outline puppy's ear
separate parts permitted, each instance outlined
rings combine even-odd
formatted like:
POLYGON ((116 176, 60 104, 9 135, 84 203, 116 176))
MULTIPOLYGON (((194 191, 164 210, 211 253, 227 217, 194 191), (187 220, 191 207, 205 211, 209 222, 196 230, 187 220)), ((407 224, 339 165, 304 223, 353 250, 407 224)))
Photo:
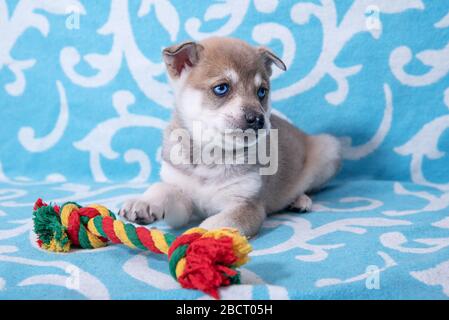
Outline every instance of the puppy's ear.
POLYGON ((171 46, 163 50, 163 58, 171 77, 176 78, 180 76, 182 72, 187 66, 192 67, 198 62, 199 58, 199 54, 203 47, 197 43, 189 41, 190 42, 184 42, 180 44, 171 46))
POLYGON ((271 76, 271 70, 272 64, 274 64, 280 69, 284 71, 288 70, 284 62, 271 51, 267 48, 263 47, 259 47, 258 50, 265 65, 271 76))

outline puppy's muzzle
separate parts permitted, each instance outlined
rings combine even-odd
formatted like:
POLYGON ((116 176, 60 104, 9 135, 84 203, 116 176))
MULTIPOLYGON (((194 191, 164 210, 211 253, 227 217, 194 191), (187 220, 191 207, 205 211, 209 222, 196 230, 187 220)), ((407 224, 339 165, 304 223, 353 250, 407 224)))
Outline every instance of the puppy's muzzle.
POLYGON ((264 114, 257 112, 250 110, 252 111, 247 111, 245 114, 245 118, 247 126, 247 129, 252 129, 257 131, 258 130, 263 128, 265 124, 264 114))

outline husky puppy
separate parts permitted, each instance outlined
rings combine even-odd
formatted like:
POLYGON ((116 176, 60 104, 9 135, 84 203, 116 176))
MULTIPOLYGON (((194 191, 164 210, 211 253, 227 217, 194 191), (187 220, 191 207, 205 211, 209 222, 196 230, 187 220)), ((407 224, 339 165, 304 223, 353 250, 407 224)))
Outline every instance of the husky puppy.
MULTIPOLYGON (((223 227, 234 227, 248 237, 256 235, 266 216, 288 208, 301 211, 309 211, 313 204, 307 193, 317 189, 335 175, 341 165, 340 144, 336 138, 325 134, 314 136, 307 135, 282 118, 272 113, 270 102, 270 77, 273 65, 286 71, 286 66, 276 55, 266 48, 252 46, 238 39, 215 37, 198 42, 186 42, 163 49, 163 56, 175 98, 175 106, 171 120, 164 133, 160 176, 162 182, 151 185, 147 191, 139 197, 126 201, 119 214, 131 222, 147 224, 162 218, 172 227, 185 226, 194 216, 203 220, 200 226, 207 229, 223 227), (270 154, 270 164, 252 163, 204 163, 192 160, 193 149, 204 151, 203 141, 225 136, 227 130, 246 132, 252 130, 266 134, 255 134, 256 146, 263 137, 269 146, 270 154), (181 152, 182 163, 174 157, 174 147, 182 145, 181 152), (181 140, 173 138, 173 133, 179 131, 189 134, 181 140), (206 133, 195 136, 195 124, 199 124, 206 133), (261 174, 261 169, 267 169, 271 166, 273 170, 261 174)), ((244 159, 248 159, 249 137, 243 145, 244 159)), ((237 148, 230 152, 235 155, 237 148)))

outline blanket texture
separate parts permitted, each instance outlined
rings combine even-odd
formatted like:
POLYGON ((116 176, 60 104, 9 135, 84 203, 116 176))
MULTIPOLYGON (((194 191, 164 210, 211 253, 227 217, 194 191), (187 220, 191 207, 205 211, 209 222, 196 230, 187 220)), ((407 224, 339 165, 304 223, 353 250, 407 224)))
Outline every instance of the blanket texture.
MULTIPOLYGON (((222 289, 222 298, 254 299, 449 299, 449 154, 449 1, 413 0, 361 0, 347 1, 325 0, 231 0, 209 1, 157 0, 128 1, 124 0, 98 1, 64 0, 0 0, 0 299, 199 299, 210 298, 199 292, 184 289, 170 276, 165 258, 117 246, 59 254, 42 251, 36 244, 31 221, 32 204, 38 197, 57 202, 102 203, 116 212, 125 199, 139 194, 159 178, 161 132, 169 120, 173 99, 160 53, 162 48, 188 39, 200 40, 213 35, 238 37, 254 45, 268 46, 281 57, 288 67, 288 72, 275 71, 272 78, 273 110, 310 134, 329 133, 342 139, 344 161, 342 171, 326 188, 313 196, 313 212, 305 214, 286 212, 268 218, 260 234, 251 241, 254 247, 251 260, 242 270, 242 284, 222 289)), ((169 230, 162 221, 154 225, 169 230)))

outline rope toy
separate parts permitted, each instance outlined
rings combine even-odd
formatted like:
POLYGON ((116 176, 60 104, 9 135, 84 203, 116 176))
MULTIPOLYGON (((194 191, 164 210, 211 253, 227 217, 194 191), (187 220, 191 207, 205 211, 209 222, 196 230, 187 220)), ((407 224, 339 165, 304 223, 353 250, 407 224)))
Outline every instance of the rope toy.
POLYGON ((116 218, 112 212, 103 206, 94 204, 84 207, 74 202, 68 202, 60 207, 56 205, 48 205, 39 198, 33 207, 33 214, 34 230, 38 238, 37 242, 40 247, 46 250, 56 252, 69 252, 72 246, 84 249, 93 249, 106 246, 108 242, 124 244, 134 249, 148 250, 154 253, 167 255, 170 273, 180 284, 183 288, 200 290, 219 300, 218 287, 240 283, 240 275, 237 269, 249 260, 248 255, 252 249, 246 238, 239 234, 236 229, 226 228, 208 231, 201 228, 191 228, 178 237, 155 229, 149 229, 124 223, 116 218))

